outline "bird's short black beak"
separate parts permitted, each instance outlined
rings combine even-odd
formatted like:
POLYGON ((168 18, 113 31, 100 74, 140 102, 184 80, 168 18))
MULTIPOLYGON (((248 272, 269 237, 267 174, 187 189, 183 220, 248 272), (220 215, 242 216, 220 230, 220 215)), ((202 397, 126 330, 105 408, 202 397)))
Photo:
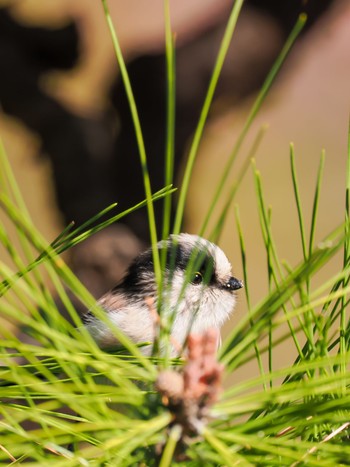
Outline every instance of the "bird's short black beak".
POLYGON ((234 277, 230 277, 229 281, 225 284, 226 288, 226 289, 231 290, 237 290, 243 287, 243 282, 240 280, 234 277))

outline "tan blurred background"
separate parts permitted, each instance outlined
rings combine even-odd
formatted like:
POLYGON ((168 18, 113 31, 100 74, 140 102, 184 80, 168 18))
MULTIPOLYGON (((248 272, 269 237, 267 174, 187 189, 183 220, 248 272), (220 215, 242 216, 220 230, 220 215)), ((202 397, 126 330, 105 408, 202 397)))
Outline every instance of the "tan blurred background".
MULTIPOLYGON (((279 254, 294 266, 302 257, 289 165, 289 143, 294 142, 302 198, 307 227, 311 214, 314 188, 321 150, 326 149, 326 162, 316 235, 316 241, 320 240, 343 220, 344 205, 350 86, 350 4, 345 1, 336 1, 295 46, 251 130, 230 177, 232 182, 259 128, 266 123, 269 128, 256 155, 257 167, 261 171, 266 199, 272 210, 272 226, 279 254)), ((118 72, 100 1, 92 0, 43 2, 38 0, 11 2, 15 19, 25 25, 58 27, 73 18, 77 23, 81 39, 81 53, 77 65, 70 71, 47 73, 42 80, 41 87, 76 115, 96 115, 106 106, 106 90, 118 72)), ((35 224, 49 242, 59 233, 63 226, 63 220, 56 206, 49 159, 37 156, 40 149, 40 136, 32 133, 13 117, 2 114, 0 121, 2 137, 17 179, 35 224)), ((201 145, 188 205, 186 230, 195 233, 200 227, 224 166, 256 96, 256 92, 231 104, 223 99, 217 99, 201 145)), ((111 11, 125 57, 129 60, 144 53, 158 53, 162 51, 163 37, 163 2, 158 0, 148 1, 135 0, 126 2, 116 0, 111 3, 111 11)), ((267 289, 266 258, 260 232, 252 173, 250 169, 234 201, 239 207, 246 241, 250 291, 253 305, 262 298, 267 289)), ((179 43, 185 43, 200 31, 228 14, 228 1, 186 1, 172 2, 173 26, 179 43)), ((228 218, 220 244, 232 262, 236 277, 242 277, 239 243, 232 210, 228 218)), ((226 333, 242 315, 247 312, 244 295, 240 290, 237 311, 226 328, 226 333)), ((266 34, 272 44, 280 42, 279 32, 271 27, 266 34)), ((290 360, 283 355, 288 351, 283 347, 280 364, 290 360)), ((244 36, 237 36, 238 43, 244 48, 244 36)), ((333 265, 335 272, 342 258, 338 258, 333 265)), ((247 370, 254 373, 254 366, 247 370)))

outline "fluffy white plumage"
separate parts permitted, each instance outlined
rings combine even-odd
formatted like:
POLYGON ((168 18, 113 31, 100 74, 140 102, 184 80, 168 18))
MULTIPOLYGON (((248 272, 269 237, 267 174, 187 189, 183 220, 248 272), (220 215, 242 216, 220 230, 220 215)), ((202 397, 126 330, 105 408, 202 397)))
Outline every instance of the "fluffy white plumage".
MULTIPOLYGON (((234 291, 242 287, 242 282, 232 276, 231 265, 222 250, 216 245, 196 235, 182 234, 170 236, 167 240, 159 242, 157 246, 159 250, 166 250, 166 262, 160 307, 162 317, 172 321, 171 332, 172 341, 177 343, 177 347, 182 347, 189 332, 200 334, 210 328, 220 329, 234 308, 236 300, 234 291)), ((154 340, 156 324, 154 311, 158 309, 159 301, 153 268, 152 249, 150 248, 136 257, 120 284, 101 298, 97 303, 106 311, 110 320, 127 336, 136 343, 150 342, 154 340), (154 304, 150 308, 150 301, 154 304)), ((85 317, 85 325, 98 344, 105 348, 117 345, 118 341, 108 325, 98 320, 91 311, 85 317)), ((144 353, 150 353, 150 346, 144 348, 144 353)), ((177 354, 174 346, 173 354, 177 354)))

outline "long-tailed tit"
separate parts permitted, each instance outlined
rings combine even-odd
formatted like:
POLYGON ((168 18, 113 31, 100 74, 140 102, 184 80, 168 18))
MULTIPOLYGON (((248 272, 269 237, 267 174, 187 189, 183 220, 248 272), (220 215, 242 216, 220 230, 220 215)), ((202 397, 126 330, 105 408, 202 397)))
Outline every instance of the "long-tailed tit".
MULTIPOLYGON (((178 344, 173 346, 173 356, 185 342, 189 332, 199 334, 210 328, 220 329, 234 308, 236 300, 235 291, 243 286, 241 281, 232 276, 231 265, 222 250, 216 245, 196 235, 180 234, 171 236, 166 240, 160 241, 157 245, 164 268, 160 299, 154 268, 152 247, 135 258, 121 282, 112 290, 97 301, 98 305, 103 308, 112 322, 135 343, 153 342, 155 337, 157 310, 161 314, 162 322, 169 320, 171 331, 171 342, 178 344)), ((117 338, 107 324, 96 317, 92 310, 83 317, 86 328, 101 348, 118 346, 117 338)), ((144 353, 150 353, 151 345, 144 347, 144 353)))

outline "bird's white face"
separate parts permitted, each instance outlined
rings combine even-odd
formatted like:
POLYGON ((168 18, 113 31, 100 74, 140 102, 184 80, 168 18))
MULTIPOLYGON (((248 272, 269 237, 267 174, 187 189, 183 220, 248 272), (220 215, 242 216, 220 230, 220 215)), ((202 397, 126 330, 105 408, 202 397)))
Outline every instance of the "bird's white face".
MULTIPOLYGON (((137 343, 153 340, 155 333, 155 321, 150 309, 148 299, 152 298, 155 311, 160 309, 163 317, 169 319, 172 339, 181 347, 185 341, 189 332, 200 334, 210 328, 220 329, 233 310, 235 303, 235 290, 242 288, 242 282, 232 277, 231 266, 222 250, 214 244, 195 235, 181 234, 158 243, 158 250, 166 250, 164 281, 161 297, 158 296, 153 266, 152 253, 150 249, 136 257, 122 282, 113 290, 100 299, 99 303, 106 311, 109 317, 121 331, 137 343)), ((99 344, 104 347, 117 343, 109 328, 90 313, 86 319, 86 326, 99 344)))
POLYGON ((222 250, 214 244, 194 235, 180 234, 179 243, 180 252, 176 266, 173 272, 168 272, 168 280, 164 288, 162 300, 164 313, 175 316, 171 335, 182 344, 189 331, 200 334, 209 328, 220 329, 233 310, 236 301, 234 290, 243 286, 240 282, 232 278, 231 265, 222 250), (190 267, 191 257, 199 256, 199 261, 193 261, 193 267, 190 267))

